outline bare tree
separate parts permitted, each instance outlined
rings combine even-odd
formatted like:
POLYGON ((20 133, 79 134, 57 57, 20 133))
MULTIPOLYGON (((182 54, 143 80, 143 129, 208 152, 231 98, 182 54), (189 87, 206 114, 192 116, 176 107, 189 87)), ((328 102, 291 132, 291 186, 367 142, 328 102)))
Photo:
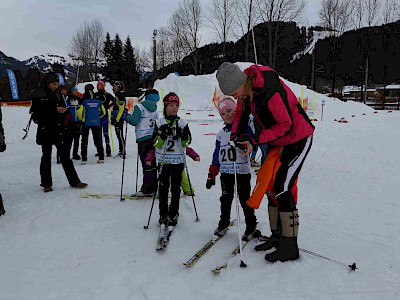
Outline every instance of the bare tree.
POLYGON ((336 36, 340 35, 347 29, 349 25, 351 12, 351 8, 350 4, 348 0, 322 0, 321 4, 321 8, 319 12, 320 21, 322 26, 326 27, 332 30, 332 34, 336 36))
POLYGON ((351 19, 355 29, 360 29, 363 25, 363 20, 365 15, 366 5, 365 0, 353 0, 353 1, 351 4, 351 9, 353 13, 351 15, 351 19))
POLYGON ((366 9, 366 21, 369 27, 373 25, 374 25, 376 18, 377 18, 380 6, 380 4, 382 0, 367 0, 365 1, 366 9))
POLYGON ((400 3, 397 1, 399 0, 385 0, 383 4, 383 23, 386 24, 392 22, 394 22, 396 18, 400 18, 400 3))
POLYGON ((139 72, 143 72, 147 70, 151 70, 152 68, 152 61, 151 54, 144 49, 140 49, 139 47, 134 47, 134 54, 136 58, 137 66, 137 68, 139 72))
POLYGON ((279 42, 281 30, 279 24, 281 22, 285 22, 298 21, 302 19, 304 15, 305 7, 305 0, 256 0, 257 7, 260 13, 260 17, 263 22, 268 22, 268 37, 269 42, 268 46, 269 60, 269 64, 273 69, 276 63, 277 57, 277 50, 279 42), (275 24, 275 27, 272 26, 275 24))
POLYGON ((97 66, 98 62, 102 55, 102 48, 104 40, 104 31, 100 21, 97 18, 90 23, 86 21, 80 27, 72 38, 70 46, 69 56, 79 60, 83 63, 81 74, 82 74, 84 80, 88 79, 95 80, 97 70, 97 66), (90 66, 95 66, 95 70, 91 70, 90 66))
POLYGON ((208 14, 205 16, 209 23, 209 27, 211 27, 217 34, 219 41, 223 43, 223 54, 225 57, 226 43, 232 35, 233 24, 234 18, 234 7, 235 6, 231 5, 232 0, 212 0, 208 9, 208 14))
MULTIPOLYGON (((254 3, 253 5, 254 0, 232 0, 230 2, 233 8, 234 12, 234 25, 233 34, 236 39, 240 39, 243 36, 250 32, 253 27, 259 20, 257 12, 254 8, 253 10, 254 3)), ((249 59, 249 35, 247 35, 244 46, 245 56, 245 60, 248 61, 249 59)))
POLYGON ((348 26, 350 21, 351 7, 348 0, 322 0, 321 7, 319 13, 321 25, 332 30, 332 34, 329 40, 329 53, 328 60, 330 61, 330 65, 331 88, 331 93, 334 94, 336 82, 336 65, 340 55, 341 46, 341 42, 338 37, 346 30, 348 26))
POLYGON ((194 72, 198 73, 198 67, 197 50, 200 44, 200 37, 199 33, 202 22, 201 7, 199 0, 184 0, 179 5, 178 9, 174 12, 172 17, 170 18, 168 26, 170 35, 173 39, 173 45, 178 47, 181 53, 186 56, 192 53, 191 58, 191 62, 194 72))

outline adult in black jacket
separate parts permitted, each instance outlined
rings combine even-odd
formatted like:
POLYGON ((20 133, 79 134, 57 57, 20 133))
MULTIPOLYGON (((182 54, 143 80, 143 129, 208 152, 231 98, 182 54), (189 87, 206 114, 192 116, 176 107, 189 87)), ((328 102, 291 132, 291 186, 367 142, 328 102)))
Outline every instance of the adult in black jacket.
POLYGON ((88 185, 80 181, 72 161, 66 148, 63 144, 63 136, 65 129, 65 120, 68 113, 68 109, 65 104, 58 90, 58 78, 57 74, 50 72, 45 75, 40 84, 40 87, 31 91, 29 96, 32 100, 31 112, 33 121, 38 124, 36 139, 36 143, 42 146, 42 154, 40 166, 41 184, 45 192, 52 191, 51 159, 52 155, 52 146, 55 145, 59 153, 62 166, 71 187, 79 188, 83 188, 88 185))

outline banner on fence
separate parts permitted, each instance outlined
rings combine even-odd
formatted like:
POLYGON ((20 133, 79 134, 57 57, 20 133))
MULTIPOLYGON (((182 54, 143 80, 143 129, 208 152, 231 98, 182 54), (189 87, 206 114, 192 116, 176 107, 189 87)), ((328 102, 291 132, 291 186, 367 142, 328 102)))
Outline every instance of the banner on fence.
POLYGON ((10 84, 11 92, 13 101, 14 100, 19 100, 18 89, 17 81, 14 73, 13 70, 9 69, 7 69, 7 72, 10 84))

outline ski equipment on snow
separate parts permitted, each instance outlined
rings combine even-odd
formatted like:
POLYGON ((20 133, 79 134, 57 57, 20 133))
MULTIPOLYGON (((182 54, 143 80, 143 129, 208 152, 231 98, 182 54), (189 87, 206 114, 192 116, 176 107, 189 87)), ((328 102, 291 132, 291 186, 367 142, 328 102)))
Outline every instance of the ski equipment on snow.
MULTIPOLYGON (((224 236, 220 236, 214 235, 212 239, 211 239, 195 254, 190 258, 187 262, 183 263, 186 267, 191 267, 217 242, 224 236)), ((233 226, 236 220, 234 220, 230 222, 229 226, 233 226)))

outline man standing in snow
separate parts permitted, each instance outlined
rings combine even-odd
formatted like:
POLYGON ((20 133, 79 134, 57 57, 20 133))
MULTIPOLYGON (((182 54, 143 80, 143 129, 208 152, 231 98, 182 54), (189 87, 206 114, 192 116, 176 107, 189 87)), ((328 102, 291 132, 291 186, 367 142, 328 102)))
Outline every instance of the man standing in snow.
MULTIPOLYGON (((6 149, 5 139, 3 126, 2 123, 2 116, 1 105, 0 108, 0 152, 4 152, 6 149)), ((2 201, 2 197, 0 193, 0 216, 6 213, 5 212, 4 206, 2 201)))

